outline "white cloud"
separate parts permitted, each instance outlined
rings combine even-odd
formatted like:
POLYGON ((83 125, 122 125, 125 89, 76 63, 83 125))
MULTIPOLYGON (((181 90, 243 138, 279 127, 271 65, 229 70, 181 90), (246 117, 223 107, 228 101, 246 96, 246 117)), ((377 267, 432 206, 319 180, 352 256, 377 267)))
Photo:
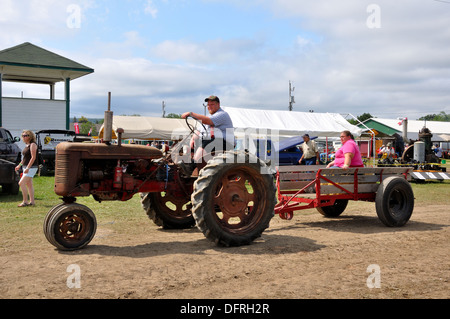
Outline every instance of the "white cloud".
POLYGON ((153 1, 151 0, 147 0, 147 2, 144 10, 146 14, 150 14, 153 18, 156 18, 157 16, 158 10, 153 3, 153 1))
POLYGON ((175 41, 166 40, 158 44, 151 49, 151 53, 157 57, 171 62, 176 61, 199 66, 219 65, 230 64, 240 64, 251 56, 255 55, 261 47, 261 44, 254 40, 246 39, 234 39, 228 40, 214 39, 204 42, 194 42, 185 40, 175 41))
POLYGON ((18 17, 18 13, 14 8, 14 3, 17 1, 9 0, 3 0, 0 4, 0 23, 4 23, 14 19, 18 17))
POLYGON ((80 7, 82 13, 81 18, 84 19, 84 12, 93 6, 93 0, 25 0, 21 1, 3 0, 0 3, 0 29, 3 33, 0 37, 0 48, 5 48, 25 42, 31 42, 38 45, 43 44, 47 39, 54 40, 67 38, 74 34, 74 30, 69 27, 67 21, 70 17, 71 12, 68 12, 68 8, 75 3, 80 7))
MULTIPOLYGON (((435 83, 429 81, 430 77, 449 83, 450 67, 447 62, 450 51, 448 40, 450 29, 448 22, 448 5, 437 5, 432 1, 413 2, 403 1, 376 1, 381 9, 381 29, 369 29, 365 23, 369 14, 366 10, 367 4, 357 1, 343 0, 337 5, 331 6, 329 1, 312 1, 300 6, 297 1, 270 1, 278 15, 298 16, 303 19, 303 25, 313 32, 321 34, 325 39, 320 49, 324 59, 322 66, 316 66, 315 72, 311 69, 309 74, 316 78, 322 78, 322 107, 337 105, 338 109, 352 109, 358 114, 357 106, 371 106, 372 110, 379 114, 397 112, 412 107, 418 110, 431 107, 435 109, 449 107, 449 93, 443 90, 435 92, 435 83), (434 91, 434 96, 422 94, 429 90, 434 91)), ((305 73, 302 69, 298 68, 298 73, 305 73)), ((299 96, 296 101, 303 101, 299 96)), ((309 55, 306 59, 314 59, 309 55)))

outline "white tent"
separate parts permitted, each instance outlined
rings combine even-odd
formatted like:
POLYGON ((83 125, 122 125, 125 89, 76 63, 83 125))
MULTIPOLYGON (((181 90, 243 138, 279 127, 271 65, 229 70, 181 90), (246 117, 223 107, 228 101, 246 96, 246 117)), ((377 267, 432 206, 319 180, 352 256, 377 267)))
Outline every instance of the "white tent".
MULTIPOLYGON (((448 122, 433 121, 417 120, 408 120, 407 127, 408 133, 417 133, 425 127, 429 129, 433 134, 450 134, 450 123, 448 122)), ((397 119, 372 118, 370 119, 377 122, 390 127, 401 132, 402 130, 402 121, 397 119)))
MULTIPOLYGON (((115 133, 119 127, 120 128, 124 129, 123 139, 130 139, 149 140, 153 139, 168 140, 178 140, 190 134, 190 130, 187 125, 185 119, 162 118, 152 117, 130 116, 117 116, 113 115, 113 122, 112 126, 113 130, 112 138, 116 139, 117 137, 115 133)), ((99 137, 103 139, 104 126, 102 126, 99 133, 99 137)), ((196 124, 195 121, 189 120, 195 128, 196 124)))
POLYGON ((339 137, 341 132, 348 129, 355 137, 361 135, 362 129, 349 123, 343 116, 337 113, 321 113, 301 112, 251 109, 247 109, 228 107, 222 107, 230 116, 236 129, 265 129, 278 131, 279 136, 287 136, 302 135, 306 133, 311 136, 334 137, 339 137))
MULTIPOLYGON (((408 139, 415 140, 419 140, 419 133, 424 127, 428 128, 433 135, 432 140, 434 142, 447 142, 450 134, 450 123, 448 122, 435 121, 415 120, 408 120, 407 125, 407 135, 408 139)), ((402 135, 403 125, 401 120, 395 119, 371 118, 370 120, 380 123, 393 129, 398 131, 398 134, 402 135)))
MULTIPOLYGON (((349 130, 355 137, 360 135, 362 131, 359 127, 352 125, 338 113, 317 113, 282 111, 249 109, 245 109, 228 107, 223 107, 224 111, 228 112, 233 122, 234 128, 241 132, 247 132, 252 129, 261 131, 270 130, 272 135, 275 131, 280 136, 300 136, 307 133, 311 136, 334 137, 339 137, 341 131, 345 130, 349 130)), ((118 137, 114 134, 118 128, 124 129, 123 139, 133 139, 148 140, 152 139, 171 140, 177 140, 188 135, 190 131, 184 119, 176 119, 149 117, 133 116, 113 116, 113 139, 118 137)), ((102 126, 99 133, 99 138, 103 137, 104 126, 102 126)), ((194 127, 198 125, 195 120, 190 119, 189 121, 194 127)))

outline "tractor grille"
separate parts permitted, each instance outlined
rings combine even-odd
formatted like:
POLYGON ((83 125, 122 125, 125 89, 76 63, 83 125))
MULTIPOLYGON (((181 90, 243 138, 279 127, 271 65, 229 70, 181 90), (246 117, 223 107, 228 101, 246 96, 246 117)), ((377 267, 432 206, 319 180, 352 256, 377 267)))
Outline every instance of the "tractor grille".
POLYGON ((55 183, 58 184, 67 184, 69 181, 70 158, 69 154, 58 154, 57 157, 56 161, 55 178, 55 183))

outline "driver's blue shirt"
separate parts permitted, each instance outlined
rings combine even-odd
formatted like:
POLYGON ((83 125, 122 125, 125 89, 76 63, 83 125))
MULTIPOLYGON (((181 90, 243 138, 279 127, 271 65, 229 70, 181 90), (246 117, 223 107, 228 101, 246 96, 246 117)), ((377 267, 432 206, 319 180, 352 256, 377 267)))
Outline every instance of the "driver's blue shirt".
MULTIPOLYGON (((227 133, 233 136, 228 137, 232 142, 234 139, 234 128, 233 123, 228 113, 223 110, 224 109, 219 108, 219 110, 213 114, 209 116, 214 124, 214 138, 220 138, 227 139, 227 133)), ((210 127, 209 125, 205 125, 208 131, 208 136, 211 136, 210 127)))

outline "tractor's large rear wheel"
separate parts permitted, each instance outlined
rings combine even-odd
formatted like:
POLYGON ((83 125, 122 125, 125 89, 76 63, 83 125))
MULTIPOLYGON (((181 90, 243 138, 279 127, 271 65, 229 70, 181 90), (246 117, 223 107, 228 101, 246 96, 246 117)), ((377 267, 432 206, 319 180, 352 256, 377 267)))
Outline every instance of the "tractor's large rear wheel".
POLYGON ((276 202, 275 191, 272 175, 261 171, 267 169, 266 165, 258 159, 248 154, 243 155, 235 152, 226 152, 215 157, 201 170, 198 178, 194 184, 194 190, 192 195, 193 213, 197 226, 207 238, 222 246, 237 246, 249 244, 255 239, 261 236, 262 232, 268 227, 271 219, 274 215, 274 207, 276 202))
POLYGON ((168 229, 184 229, 193 227, 195 224, 191 209, 192 208, 190 196, 183 196, 169 193, 168 191, 163 193, 141 193, 141 204, 150 219, 158 226, 168 229))

